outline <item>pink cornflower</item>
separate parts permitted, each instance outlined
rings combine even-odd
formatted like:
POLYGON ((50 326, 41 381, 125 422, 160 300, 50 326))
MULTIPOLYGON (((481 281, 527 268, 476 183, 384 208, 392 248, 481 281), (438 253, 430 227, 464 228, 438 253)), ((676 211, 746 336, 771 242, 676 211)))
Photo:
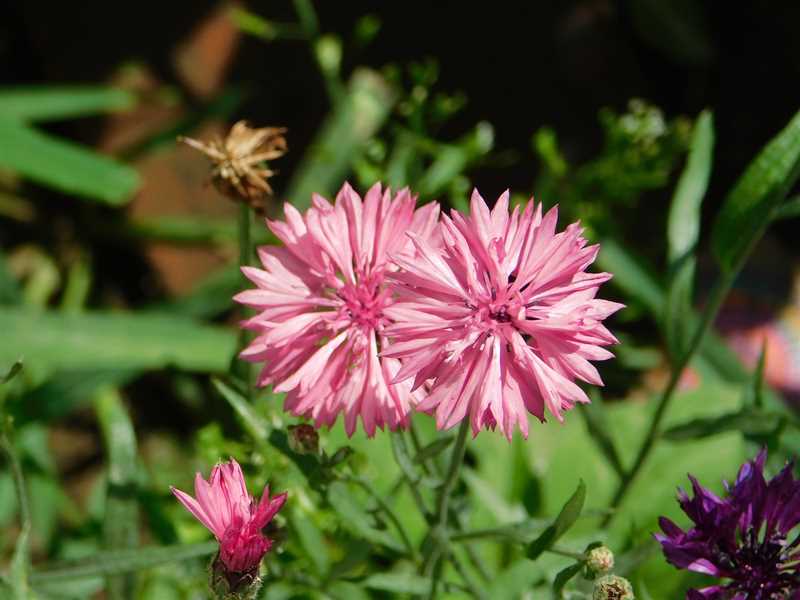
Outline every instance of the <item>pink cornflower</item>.
POLYGON ((401 359, 403 365, 395 381, 414 379, 414 389, 426 384, 430 392, 417 409, 434 412, 439 429, 449 429, 469 415, 474 436, 482 428, 499 428, 510 440, 516 425, 527 438, 528 427, 526 410, 544 421, 545 408, 561 422, 563 411, 589 399, 574 382, 575 378, 600 386, 603 380, 589 360, 603 360, 614 356, 602 347, 618 342, 601 322, 623 305, 595 298, 599 286, 612 276, 606 273, 592 274, 584 272, 596 257, 599 246, 586 246, 579 223, 570 224, 564 232, 555 233, 557 214, 555 207, 542 217, 541 206, 529 201, 522 214, 517 206, 509 217, 509 192, 500 197, 491 213, 476 189, 471 198, 471 217, 453 211, 451 218, 443 216, 441 225, 442 247, 437 249, 412 232, 408 233, 419 255, 414 261, 399 255, 393 257, 400 269, 390 275, 401 297, 384 312, 395 323, 386 330, 393 342, 382 355, 401 359))
POLYGON ((346 432, 352 436, 360 415, 366 435, 373 436, 377 427, 405 427, 412 404, 411 382, 391 383, 400 368, 399 361, 379 354, 386 343, 384 331, 389 324, 385 311, 394 301, 385 284, 385 274, 395 267, 389 262, 389 255, 412 257, 413 247, 405 233, 411 231, 420 239, 428 239, 436 229, 439 211, 437 203, 414 210, 416 198, 405 188, 394 196, 377 183, 362 198, 346 183, 332 204, 317 194, 304 216, 288 203, 284 208, 286 221, 267 221, 269 227, 286 247, 260 247, 259 256, 264 269, 242 267, 243 273, 258 287, 238 294, 234 299, 260 312, 243 325, 258 335, 240 356, 247 361, 265 363, 257 384, 262 386, 272 384, 276 392, 287 392, 285 408, 293 414, 312 418, 317 426, 331 426, 339 414, 343 412, 346 432))
POLYGON ((257 569, 263 557, 270 549, 273 542, 262 533, 262 529, 270 522, 283 505, 287 497, 286 493, 279 494, 270 499, 267 485, 259 502, 249 495, 241 468, 235 459, 227 463, 219 464, 213 468, 208 482, 197 472, 195 480, 195 498, 173 487, 171 491, 184 506, 207 528, 212 532, 220 544, 219 558, 230 573, 243 574, 250 573, 257 569))

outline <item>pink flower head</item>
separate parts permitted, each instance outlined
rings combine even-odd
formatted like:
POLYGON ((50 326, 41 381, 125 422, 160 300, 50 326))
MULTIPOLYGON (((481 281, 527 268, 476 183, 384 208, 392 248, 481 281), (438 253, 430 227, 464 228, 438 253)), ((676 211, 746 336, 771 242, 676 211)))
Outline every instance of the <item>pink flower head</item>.
POLYGON ((385 284, 385 274, 394 267, 389 261, 389 255, 410 256, 414 248, 406 234, 409 230, 421 239, 428 239, 436 229, 439 208, 433 203, 414 211, 416 198, 405 188, 394 196, 376 183, 362 199, 347 183, 338 194, 334 204, 315 194, 311 206, 304 215, 288 204, 284 206, 285 221, 268 221, 268 226, 286 247, 260 247, 259 256, 264 269, 242 267, 243 273, 258 287, 238 294, 234 299, 260 312, 243 325, 258 335, 240 356, 247 361, 265 363, 257 384, 273 384, 275 392, 287 392, 285 408, 295 415, 313 418, 317 427, 332 425, 340 413, 344 414, 346 433, 352 436, 360 416, 368 437, 387 424, 391 429, 406 426, 411 406, 411 382, 391 383, 400 368, 399 361, 379 355, 386 342, 384 331, 389 324, 385 311, 394 301, 385 284))
POLYGON ((414 261, 400 255, 392 257, 401 268, 391 274, 401 298, 385 311, 394 324, 387 329, 393 343, 382 354, 403 360, 396 381, 414 378, 414 390, 426 383, 430 393, 417 408, 434 412, 439 429, 451 428, 469 414, 474 436, 482 428, 499 428, 510 440, 516 425, 527 438, 528 428, 526 410, 544 421, 546 408, 561 422, 563 411, 589 399, 573 380, 578 379, 601 386, 601 378, 589 360, 602 360, 614 356, 602 347, 618 342, 601 322, 623 305, 594 298, 600 285, 612 276, 606 273, 592 274, 584 272, 596 257, 599 246, 587 246, 578 222, 569 225, 565 231, 556 234, 557 208, 542 216, 541 206, 529 201, 522 214, 517 206, 509 217, 509 193, 501 195, 491 213, 476 189, 471 199, 471 217, 453 211, 451 217, 443 216, 441 226, 442 248, 435 248, 414 233, 409 233, 419 256, 414 261))
POLYGON ((248 494, 242 470, 235 459, 227 463, 219 464, 212 469, 209 481, 205 481, 199 472, 195 475, 195 498, 171 486, 171 491, 184 506, 207 528, 211 531, 220 543, 219 557, 227 570, 233 573, 247 573, 258 567, 263 557, 270 549, 272 541, 262 534, 262 529, 270 522, 283 505, 287 497, 286 493, 279 494, 270 499, 267 485, 259 503, 248 494))

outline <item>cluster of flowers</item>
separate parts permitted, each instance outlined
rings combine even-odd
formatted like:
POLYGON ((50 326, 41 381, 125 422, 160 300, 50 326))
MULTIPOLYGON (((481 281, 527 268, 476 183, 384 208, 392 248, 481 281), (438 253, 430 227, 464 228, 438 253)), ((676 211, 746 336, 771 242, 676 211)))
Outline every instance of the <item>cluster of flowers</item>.
POLYGON ((601 322, 623 305, 595 298, 600 285, 612 276, 607 273, 586 273, 600 247, 587 244, 578 222, 557 233, 557 208, 542 214, 542 206, 532 202, 509 213, 509 192, 500 196, 491 212, 477 190, 472 194, 470 214, 441 215, 436 202, 415 209, 416 199, 406 188, 394 195, 377 184, 362 198, 346 183, 332 203, 317 195, 304 215, 288 204, 284 208, 285 220, 266 223, 285 246, 259 248, 261 268, 243 267, 243 272, 257 287, 238 294, 234 300, 259 311, 242 325, 257 334, 241 358, 264 364, 257 383, 287 393, 285 407, 292 414, 312 419, 316 426, 331 426, 341 413, 348 436, 355 432, 359 416, 369 437, 379 428, 404 428, 413 409, 434 414, 438 428, 449 429, 469 417, 474 436, 483 428, 498 429, 510 440, 516 428, 527 438, 529 412, 544 421, 547 411, 560 421, 564 411, 589 398, 573 381, 603 384, 591 361, 613 357, 605 347, 617 341, 601 322))

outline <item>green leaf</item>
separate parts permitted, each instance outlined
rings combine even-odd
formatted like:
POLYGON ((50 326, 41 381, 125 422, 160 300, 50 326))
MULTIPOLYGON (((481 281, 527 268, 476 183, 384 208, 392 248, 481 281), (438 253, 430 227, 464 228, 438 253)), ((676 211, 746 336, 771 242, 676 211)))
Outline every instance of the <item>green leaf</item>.
POLYGON ((787 200, 776 209, 773 217, 775 220, 782 219, 788 219, 800 216, 800 194, 787 200))
POLYGON ((760 237, 800 174, 800 110, 784 129, 767 144, 749 165, 728 195, 715 221, 712 233, 712 249, 724 272, 735 273, 753 245, 760 237))
POLYGON ((602 396, 598 390, 594 389, 590 394, 592 403, 581 405, 578 409, 585 420, 586 428, 599 449, 617 474, 622 477, 625 472, 611 433, 613 429, 605 413, 602 396))
POLYGON ((107 577, 161 566, 168 563, 204 557, 212 554, 218 550, 218 542, 205 542, 196 544, 143 547, 135 549, 105 551, 91 557, 58 563, 34 571, 30 577, 30 582, 34 586, 101 576, 107 577))
POLYGON ((431 586, 431 579, 412 573, 378 573, 369 576, 361 582, 362 586, 372 589, 400 594, 422 595, 427 594, 431 586))
POLYGON ((556 600, 561 600, 563 597, 563 590, 566 584, 583 569, 584 564, 579 562, 565 568, 556 575, 553 584, 553 598, 556 600))
POLYGON ((99 389, 105 387, 120 387, 128 383, 138 375, 137 371, 125 370, 91 370, 59 371, 45 382, 27 391, 17 398, 12 399, 10 410, 15 418, 15 423, 24 424, 32 421, 51 422, 89 404, 99 389))
POLYGON ((691 334, 686 316, 692 306, 693 283, 696 263, 695 252, 700 233, 701 205, 707 189, 711 171, 714 138, 713 119, 710 112, 703 110, 696 123, 686 166, 679 180, 671 203, 667 226, 669 282, 664 327, 668 346, 673 357, 679 357, 684 350, 691 334))
POLYGON ((23 296, 18 282, 10 270, 3 254, 0 251, 0 305, 8 305, 19 304, 22 300, 23 296))
POLYGON ((582 479, 576 490, 566 503, 565 503, 555 521, 533 542, 528 547, 526 553, 527 558, 534 560, 553 545, 562 535, 568 531, 579 517, 584 505, 586 496, 586 487, 582 479))
POLYGON ((136 97, 131 93, 121 89, 104 87, 82 86, 48 86, 44 87, 0 88, 0 117, 24 121, 41 121, 71 118, 97 114, 104 112, 125 110, 133 107, 136 103, 136 97))
POLYGON ((516 561, 503 571, 497 574, 492 583, 487 595, 492 600, 518 600, 542 575, 536 564, 530 560, 522 558, 516 561))
POLYGON ((628 251, 613 238, 606 238, 600 241, 601 248, 597 260, 598 267, 615 274, 612 283, 640 302, 654 314, 661 315, 665 301, 664 292, 659 282, 654 279, 650 274, 655 271, 652 267, 642 266, 634 255, 628 251))
POLYGON ((760 409, 764 403, 765 384, 764 379, 764 372, 766 360, 767 344, 766 338, 763 341, 756 367, 748 385, 745 389, 745 395, 743 404, 746 406, 753 406, 760 409))
POLYGON ((22 360, 18 359, 12 365, 6 373, 6 374, 0 377, 0 384, 4 384, 10 381, 22 370, 23 364, 22 360))
POLYGON ((221 328, 203 325, 189 319, 161 314, 136 314, 120 312, 100 312, 71 314, 10 308, 0 312, 0 328, 6 337, 15 341, 13 349, 10 344, 0 344, 0 363, 14 361, 22 354, 30 362, 43 363, 54 369, 158 369, 171 366, 187 370, 225 372, 236 345, 235 332, 221 328))
POLYGON ((444 145, 437 151, 435 160, 419 180, 415 188, 423 197, 429 197, 437 195, 472 163, 485 155, 492 149, 494 142, 494 130, 488 122, 481 122, 476 125, 475 130, 458 143, 444 145))
POLYGON ((530 543, 545 529, 551 525, 550 520, 544 519, 525 519, 527 520, 507 524, 497 527, 460 532, 451 532, 450 539, 455 542, 474 541, 488 540, 486 541, 510 542, 524 544, 530 543))
POLYGON ((213 378, 212 383, 217 390, 235 411, 245 429, 253 438, 256 442, 263 442, 267 440, 268 436, 268 428, 264 420, 252 410, 252 406, 240 393, 217 378, 213 378))
POLYGON ((701 439, 731 431, 738 431, 745 435, 752 436, 768 435, 780 427, 785 417, 778 413, 768 412, 751 407, 747 407, 739 411, 712 417, 694 419, 671 427, 664 432, 663 437, 672 441, 678 441, 694 439, 701 439))
POLYGON ((360 68, 353 73, 345 95, 336 105, 328 117, 297 168, 285 196, 300 209, 308 208, 313 193, 330 194, 336 191, 347 174, 353 161, 359 154, 363 146, 384 124, 396 99, 395 94, 383 77, 374 71, 360 68))
MULTIPOLYGON (((97 394, 95 405, 98 419, 107 454, 108 466, 106 501, 103 525, 103 540, 106 549, 114 550, 134 547, 138 545, 139 517, 136 491, 137 447, 134 429, 121 398, 115 389, 109 387, 97 394)), ((106 583, 106 588, 109 598, 122 600, 132 597, 135 587, 135 579, 132 574, 108 576, 106 583)))
POLYGON ((40 184, 58 189, 69 194, 73 194, 115 205, 126 204, 140 183, 138 173, 134 169, 72 142, 50 136, 20 122, 0 118, 0 166, 18 173, 40 184))
POLYGON ((402 544, 386 531, 378 529, 373 525, 373 520, 366 511, 357 502, 345 483, 336 481, 329 486, 327 498, 333 508, 340 517, 342 526, 363 539, 387 548, 395 552, 401 553, 405 550, 402 544))

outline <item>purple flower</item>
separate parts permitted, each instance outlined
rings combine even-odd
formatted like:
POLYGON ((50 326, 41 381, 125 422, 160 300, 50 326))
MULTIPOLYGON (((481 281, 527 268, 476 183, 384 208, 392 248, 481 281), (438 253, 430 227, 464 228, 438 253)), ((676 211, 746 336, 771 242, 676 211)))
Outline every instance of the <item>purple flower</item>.
POLYGON ((656 534, 668 562, 677 567, 727 580, 717 585, 687 592, 686 600, 800 600, 800 534, 792 530, 800 524, 800 480, 795 480, 792 473, 793 463, 787 464, 779 474, 769 481, 765 480, 763 470, 766 459, 766 450, 762 450, 756 458, 742 465, 733 487, 725 481, 726 497, 720 498, 702 486, 690 474, 694 495, 691 499, 683 490, 679 490, 678 497, 681 507, 695 525, 686 532, 664 516, 659 519, 663 534, 656 534))

